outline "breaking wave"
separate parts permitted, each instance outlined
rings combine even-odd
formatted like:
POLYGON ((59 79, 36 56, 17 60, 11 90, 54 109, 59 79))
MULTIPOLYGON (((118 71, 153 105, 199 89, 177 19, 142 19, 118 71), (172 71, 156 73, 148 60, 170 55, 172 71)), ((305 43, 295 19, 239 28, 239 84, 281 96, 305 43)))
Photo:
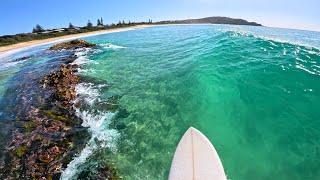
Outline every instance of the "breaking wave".
POLYGON ((103 43, 105 44, 100 44, 100 46, 101 46, 105 49, 123 49, 127 48, 127 47, 116 45, 115 45, 111 43, 103 43))
MULTIPOLYGON (((92 83, 81 83, 76 86, 77 97, 74 104, 81 103, 81 108, 75 107, 76 113, 77 116, 82 119, 82 126, 87 127, 91 137, 86 146, 79 155, 74 158, 67 166, 67 168, 63 171, 60 179, 64 180, 71 179, 77 179, 77 175, 80 171, 79 166, 86 162, 87 158, 89 158, 97 149, 104 148, 108 148, 113 151, 115 151, 116 147, 115 143, 119 135, 117 131, 113 129, 109 129, 109 125, 111 121, 115 114, 111 112, 105 111, 99 111, 94 108, 94 104, 101 102, 100 96, 100 92, 101 88, 108 86, 103 84, 96 85, 92 83)), ((90 50, 85 50, 85 51, 75 53, 78 57, 74 63, 79 64, 86 64, 86 61, 90 61, 87 55, 90 50)))

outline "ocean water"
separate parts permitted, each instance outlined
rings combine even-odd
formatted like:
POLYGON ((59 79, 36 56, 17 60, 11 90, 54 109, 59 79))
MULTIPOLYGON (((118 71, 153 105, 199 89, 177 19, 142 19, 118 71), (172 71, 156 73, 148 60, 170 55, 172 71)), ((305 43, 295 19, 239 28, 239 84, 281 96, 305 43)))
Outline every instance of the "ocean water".
MULTIPOLYGON (((183 133, 191 126, 200 130, 209 138, 217 150, 229 179, 237 180, 276 179, 284 180, 305 179, 320 179, 320 33, 316 32, 259 27, 216 25, 179 25, 175 26, 163 26, 83 38, 98 45, 97 49, 82 50, 77 53, 78 58, 75 63, 80 64, 79 74, 88 81, 77 86, 78 100, 87 104, 86 108, 77 109, 77 113, 84 121, 83 126, 88 127, 92 137, 83 151, 69 165, 62 175, 62 179, 76 179, 83 170, 94 170, 96 161, 105 160, 112 164, 124 179, 167 179, 174 151, 183 133), (119 107, 114 113, 100 107, 109 99, 116 96, 119 100, 119 107)), ((15 82, 11 77, 19 73, 26 73, 26 66, 30 72, 39 64, 44 64, 53 57, 41 52, 47 47, 39 47, 1 60, 0 83, 2 100, 6 98, 5 90, 15 82), (10 65, 15 57, 22 56, 23 53, 36 54, 31 60, 10 65)))

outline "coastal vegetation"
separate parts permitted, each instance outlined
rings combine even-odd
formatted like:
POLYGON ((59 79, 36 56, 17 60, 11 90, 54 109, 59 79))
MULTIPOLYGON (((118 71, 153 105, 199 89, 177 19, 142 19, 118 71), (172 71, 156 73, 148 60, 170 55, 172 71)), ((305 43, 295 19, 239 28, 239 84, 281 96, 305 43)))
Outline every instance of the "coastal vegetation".
POLYGON ((161 21, 155 24, 222 24, 237 25, 241 25, 258 26, 262 26, 261 24, 254 22, 248 22, 247 20, 241 19, 237 19, 226 17, 205 17, 207 18, 193 19, 180 20, 170 21, 161 21))
POLYGON ((103 18, 97 19, 97 23, 95 26, 89 19, 85 27, 76 27, 71 22, 67 28, 50 29, 46 29, 42 26, 38 24, 34 27, 31 33, 24 33, 13 35, 8 35, 0 36, 0 46, 4 46, 13 44, 35 40, 39 40, 51 38, 58 37, 66 35, 83 33, 116 28, 120 28, 133 26, 140 25, 152 24, 156 25, 167 24, 224 24, 241 25, 260 26, 262 25, 254 22, 249 22, 245 20, 241 19, 237 19, 226 17, 206 17, 208 18, 196 19, 178 20, 153 22, 151 18, 146 22, 130 22, 132 21, 125 22, 124 20, 120 21, 116 24, 115 23, 109 24, 104 24, 103 18))
POLYGON ((84 33, 102 30, 127 27, 153 23, 151 22, 131 22, 119 21, 119 23, 115 24, 113 23, 108 25, 104 25, 103 23, 103 19, 101 18, 97 20, 97 24, 95 26, 89 19, 85 27, 77 27, 70 23, 69 24, 67 28, 50 29, 46 29, 42 26, 38 24, 33 28, 32 32, 28 33, 24 33, 13 35, 8 35, 0 36, 0 46, 4 46, 13 44, 35 40, 39 40, 57 37, 74 34, 84 33))

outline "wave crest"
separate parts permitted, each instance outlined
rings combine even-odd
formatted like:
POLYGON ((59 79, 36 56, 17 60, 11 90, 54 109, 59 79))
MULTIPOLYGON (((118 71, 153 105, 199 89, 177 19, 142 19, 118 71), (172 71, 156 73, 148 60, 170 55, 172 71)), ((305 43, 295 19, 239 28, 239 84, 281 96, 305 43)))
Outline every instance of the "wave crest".
MULTIPOLYGON (((104 148, 108 148, 112 151, 116 151, 116 142, 119 136, 119 134, 116 130, 108 128, 115 113, 104 111, 95 110, 94 105, 100 102, 100 89, 108 85, 103 84, 97 85, 92 84, 94 83, 81 83, 76 86, 77 97, 74 103, 75 104, 81 103, 81 107, 74 107, 77 116, 82 119, 83 123, 82 124, 83 127, 87 127, 91 135, 91 137, 86 146, 81 152, 78 156, 77 156, 68 164, 66 169, 62 173, 60 179, 64 180, 67 179, 77 179, 77 174, 81 171, 79 168, 97 149, 104 148)), ((88 59, 87 55, 90 50, 85 50, 82 52, 77 52, 76 54, 78 57, 75 63, 78 64, 83 64, 87 63, 88 59)))
POLYGON ((111 43, 104 43, 99 45, 105 49, 113 49, 114 50, 119 49, 123 49, 127 48, 127 47, 116 45, 115 45, 111 43))

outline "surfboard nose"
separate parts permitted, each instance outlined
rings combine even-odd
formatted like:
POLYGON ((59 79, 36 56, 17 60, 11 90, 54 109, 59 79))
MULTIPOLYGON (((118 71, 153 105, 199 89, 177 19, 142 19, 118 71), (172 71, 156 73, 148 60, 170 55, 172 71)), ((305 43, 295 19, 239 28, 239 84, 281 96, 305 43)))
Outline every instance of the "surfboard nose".
POLYGON ((194 131, 200 131, 198 130, 197 129, 193 127, 189 127, 187 131, 185 133, 191 132, 194 131))
POLYGON ((207 138, 201 131, 191 126, 192 127, 188 127, 190 128, 186 131, 186 133, 189 132, 194 132, 202 135, 207 138))
POLYGON ((180 141, 173 158, 171 169, 170 168, 169 180, 226 180, 226 176, 221 162, 219 157, 215 149, 207 137, 194 127, 190 127, 185 133, 180 141))

